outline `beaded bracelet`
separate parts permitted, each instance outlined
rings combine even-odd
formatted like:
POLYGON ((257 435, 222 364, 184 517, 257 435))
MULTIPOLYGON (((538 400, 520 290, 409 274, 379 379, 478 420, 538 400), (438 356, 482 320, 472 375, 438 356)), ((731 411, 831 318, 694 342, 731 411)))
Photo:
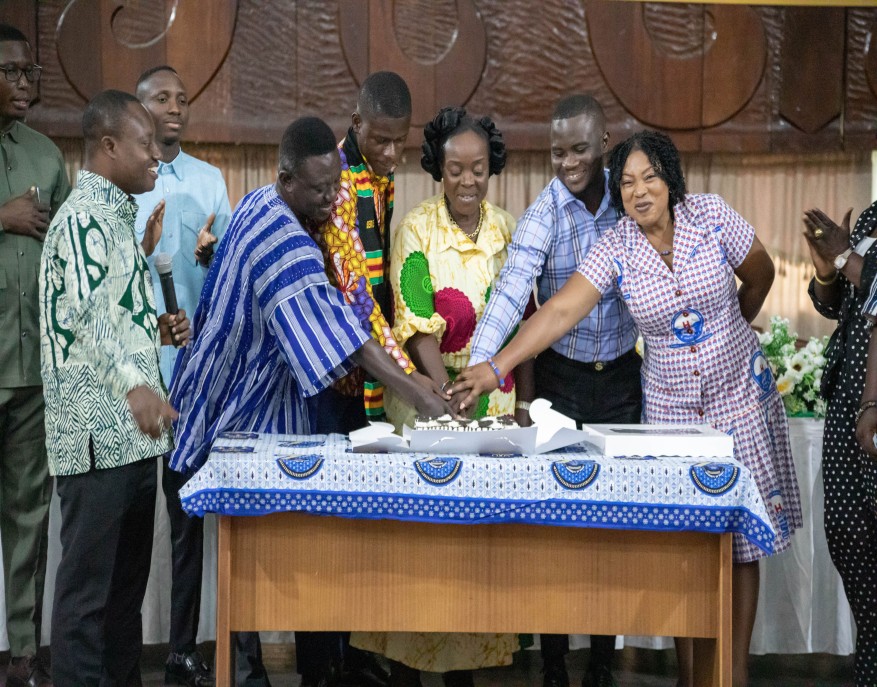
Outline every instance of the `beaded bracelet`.
POLYGON ((531 406, 531 402, 520 401, 515 402, 515 410, 529 411, 531 406))
POLYGON ((857 426, 863 414, 869 409, 877 407, 877 400, 871 400, 862 403, 856 415, 855 420, 855 426, 857 426))
POLYGON ((499 384, 499 388, 505 384, 505 380, 496 364, 495 363, 492 358, 488 358, 487 362, 490 366, 498 380, 499 384))

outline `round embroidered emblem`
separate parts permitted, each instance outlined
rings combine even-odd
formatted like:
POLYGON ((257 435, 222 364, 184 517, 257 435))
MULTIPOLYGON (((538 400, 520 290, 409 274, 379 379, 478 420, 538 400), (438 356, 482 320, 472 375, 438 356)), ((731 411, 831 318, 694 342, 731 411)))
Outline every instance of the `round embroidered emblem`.
POLYGON ((319 472, 325 459, 319 454, 312 454, 303 456, 289 457, 276 457, 277 463, 281 470, 288 476, 294 479, 300 480, 307 479, 319 472))
POLYGON ((433 287, 429 273, 428 261, 422 251, 415 251, 408 255, 402 267, 400 277, 400 285, 401 295, 407 306, 416 317, 430 318, 435 311, 433 293, 433 287))
POLYGON ((571 490, 578 490, 583 489, 592 484, 599 474, 600 466, 596 461, 590 460, 573 460, 569 461, 560 461, 552 463, 552 473, 556 481, 565 488, 571 490))
POLYGON ((469 342, 475 330, 476 320, 474 309, 469 299, 464 293, 457 289, 448 287, 441 289, 435 293, 434 302, 435 311, 446 321, 446 328, 440 344, 440 352, 445 353, 454 353, 463 349, 469 342))
POLYGON ((671 348, 687 346, 700 343, 710 338, 713 333, 705 331, 705 321, 703 316, 699 311, 689 308, 680 311, 673 315, 671 322, 671 327, 674 334, 680 343, 671 344, 671 348))
POLYGON ((422 479, 430 484, 437 486, 444 486, 451 483, 457 478, 461 471, 463 463, 461 459, 456 457, 432 457, 415 461, 414 465, 418 474, 422 479))
POLYGON ((691 467, 689 471, 691 479, 695 486, 704 493, 716 496, 726 493, 734 487, 739 477, 739 467, 733 464, 714 463, 700 463, 691 467))
POLYGON ((762 398, 770 394, 773 389, 773 375, 769 364, 765 356, 761 350, 757 350, 752 356, 750 360, 750 371, 753 379, 760 389, 762 393, 762 398))

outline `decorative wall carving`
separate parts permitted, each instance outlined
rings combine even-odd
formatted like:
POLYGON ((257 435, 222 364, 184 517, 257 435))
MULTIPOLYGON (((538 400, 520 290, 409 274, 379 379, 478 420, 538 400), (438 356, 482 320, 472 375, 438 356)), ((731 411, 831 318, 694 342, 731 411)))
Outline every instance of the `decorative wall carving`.
POLYGON ((59 65, 69 85, 85 101, 105 88, 131 90, 138 77, 145 69, 161 64, 172 64, 186 82, 192 102, 197 98, 220 68, 230 48, 235 25, 238 0, 155 0, 148 2, 133 0, 68 0, 56 23, 55 44, 59 65))
POLYGON ((759 16, 753 9, 743 6, 674 5, 667 7, 635 3, 616 3, 592 0, 587 7, 588 32, 595 58, 609 87, 629 113, 644 124, 668 130, 679 130, 709 128, 728 120, 749 102, 762 79, 766 60, 766 42, 764 29, 759 16))
MULTIPOLYGON (((84 99, 105 86, 132 89, 138 73, 153 64, 170 63, 180 70, 194 97, 189 136, 198 141, 276 144, 285 125, 303 113, 326 117, 340 135, 347 127, 360 83, 369 70, 388 68, 402 73, 413 88, 416 125, 426 120, 443 104, 465 104, 470 111, 495 117, 513 149, 545 149, 551 108, 559 97, 574 91, 591 91, 604 104, 615 140, 646 125, 667 129, 684 151, 841 150, 877 145, 877 9, 665 4, 577 0, 360 0, 9 0, 0 4, 0 19, 11 20, 31 35, 44 70, 40 103, 32 109, 30 123, 53 136, 78 136, 84 99)), ((419 146, 421 127, 414 125, 408 142, 419 146)))
POLYGON ((420 34, 421 26, 418 22, 403 26, 396 22, 395 2, 391 0, 376 0, 366 3, 356 0, 341 0, 339 7, 340 40, 348 66, 357 84, 361 84, 368 74, 375 71, 390 69, 400 74, 411 87, 413 108, 412 124, 421 126, 432 119, 437 110, 446 105, 466 104, 480 82, 486 59, 487 45, 484 25, 472 0, 455 0, 456 25, 439 56, 429 61, 414 59, 401 48, 400 39, 408 38, 409 43, 425 42, 420 34))

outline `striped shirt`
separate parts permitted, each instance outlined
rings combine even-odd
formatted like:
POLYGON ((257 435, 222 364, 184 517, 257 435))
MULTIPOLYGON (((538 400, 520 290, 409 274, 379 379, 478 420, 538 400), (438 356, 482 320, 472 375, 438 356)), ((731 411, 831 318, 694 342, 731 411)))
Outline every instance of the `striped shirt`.
MULTIPOLYGON (((482 362, 497 353, 521 319, 535 279, 538 303, 544 303, 561 288, 605 232, 615 226, 618 214, 610 204, 607 173, 607 186, 596 215, 590 213, 583 202, 574 197, 558 178, 554 177, 520 219, 508 250, 508 259, 491 294, 489 303, 477 327, 471 350, 470 365, 482 362)), ((552 346, 557 353, 580 362, 612 361, 634 348, 637 336, 635 325, 618 290, 612 289, 603 296, 593 311, 552 346)))
POLYGON ((250 193, 238 205, 212 263, 192 324, 195 340, 178 359, 170 399, 180 415, 176 428, 176 447, 169 462, 173 469, 187 473, 204 464, 212 442, 223 431, 257 431, 307 435, 313 430, 306 400, 349 371, 348 358, 371 338, 338 290, 329 284, 319 248, 271 184, 250 193))

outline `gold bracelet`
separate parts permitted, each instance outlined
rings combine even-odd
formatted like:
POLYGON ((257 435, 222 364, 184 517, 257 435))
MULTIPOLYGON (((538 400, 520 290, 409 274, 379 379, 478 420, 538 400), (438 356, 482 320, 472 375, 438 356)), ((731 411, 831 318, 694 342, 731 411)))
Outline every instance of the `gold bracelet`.
POLYGON ((869 400, 862 403, 855 417, 855 421, 854 426, 857 426, 863 414, 869 409, 877 407, 877 401, 873 400, 869 400))
POLYGON ((834 275, 830 279, 826 280, 820 279, 820 278, 817 272, 814 276, 815 281, 819 284, 823 286, 828 286, 833 284, 837 279, 840 271, 835 271, 834 275))

